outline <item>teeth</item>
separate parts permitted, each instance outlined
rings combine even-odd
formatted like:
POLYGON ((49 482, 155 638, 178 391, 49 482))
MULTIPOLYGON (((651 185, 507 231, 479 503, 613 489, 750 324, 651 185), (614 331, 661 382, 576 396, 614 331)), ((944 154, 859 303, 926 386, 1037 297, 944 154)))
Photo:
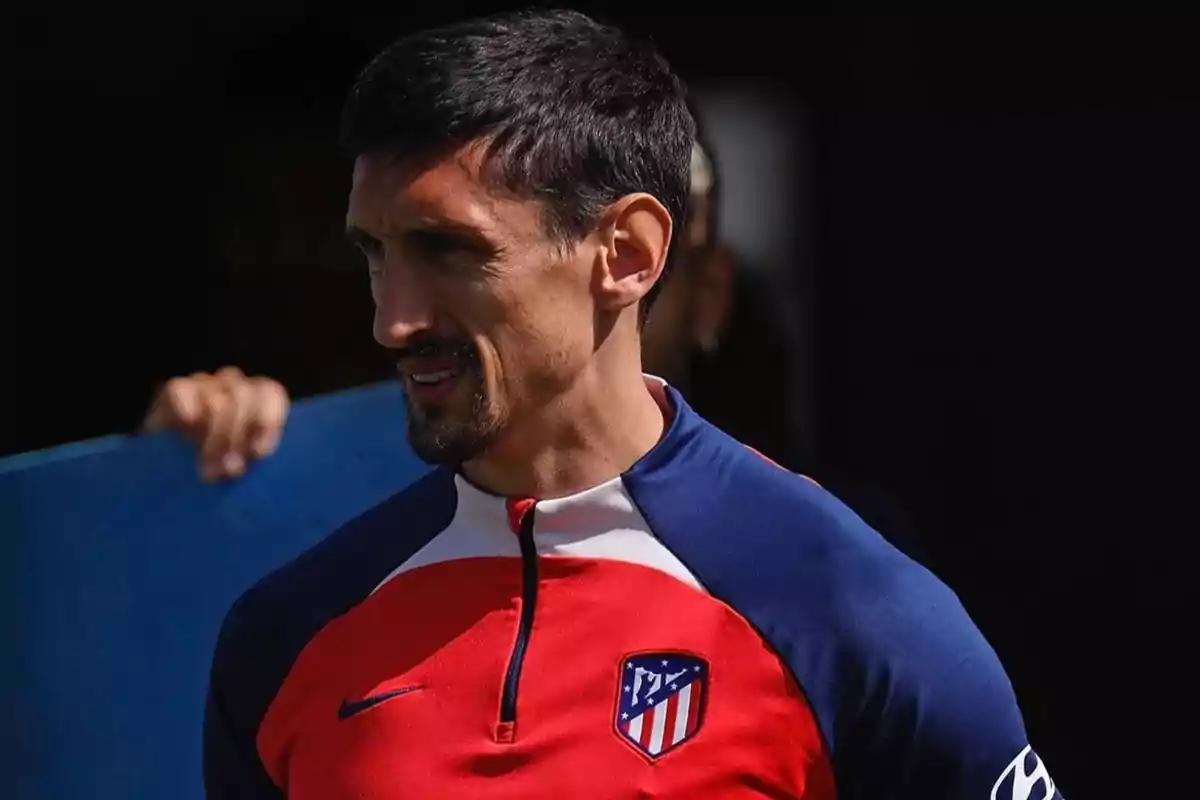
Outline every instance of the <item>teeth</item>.
POLYGON ((428 373, 411 373, 409 377, 416 383, 423 384, 433 384, 452 377, 456 374, 454 370, 443 370, 438 372, 428 373))

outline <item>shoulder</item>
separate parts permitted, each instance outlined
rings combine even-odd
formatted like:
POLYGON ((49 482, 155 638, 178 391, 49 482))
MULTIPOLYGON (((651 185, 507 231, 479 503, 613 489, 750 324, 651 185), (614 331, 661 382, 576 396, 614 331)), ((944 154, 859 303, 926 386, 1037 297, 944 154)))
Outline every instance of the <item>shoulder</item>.
POLYGON ((368 596, 395 566, 416 552, 449 524, 456 506, 452 475, 440 469, 350 521, 311 548, 269 574, 243 593, 231 607, 222 624, 213 661, 213 680, 229 690, 233 684, 243 685, 254 694, 274 694, 272 683, 283 676, 298 653, 323 626, 368 596))
POLYGON ((959 605, 953 593, 928 571, 902 554, 834 495, 810 479, 785 469, 705 424, 709 430, 702 430, 674 468, 632 485, 631 492, 658 537, 684 561, 713 593, 761 615, 788 614, 793 608, 804 608, 804 617, 787 622, 794 635, 836 627, 845 646, 859 639, 864 647, 875 637, 882 637, 875 647, 892 645, 888 632, 898 623, 920 624, 926 616, 936 617, 959 605))
POLYGON ((812 481, 778 467, 702 423, 668 469, 635 481, 630 490, 655 532, 708 590, 750 621, 785 662, 801 686, 823 734, 845 797, 876 797, 915 794, 931 796, 988 796, 989 788, 1026 744, 1023 724, 1009 681, 996 655, 952 591, 932 573, 897 550, 838 499, 812 481))
POLYGON ((756 451, 730 438, 685 407, 681 412, 680 431, 671 432, 673 451, 658 464, 632 471, 625 479, 630 492, 655 532, 670 547, 694 563, 693 569, 705 574, 713 591, 741 596, 749 593, 765 602, 799 593, 857 603, 867 587, 878 587, 881 582, 915 579, 914 566, 840 501, 813 480, 784 469, 756 451), (808 578, 801 587, 795 579, 802 575, 808 578))

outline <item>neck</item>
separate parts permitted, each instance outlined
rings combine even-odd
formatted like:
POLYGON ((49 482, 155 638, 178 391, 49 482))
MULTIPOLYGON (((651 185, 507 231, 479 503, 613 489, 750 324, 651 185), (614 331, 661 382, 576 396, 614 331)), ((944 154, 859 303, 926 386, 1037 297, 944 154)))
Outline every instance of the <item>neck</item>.
POLYGON ((602 483, 623 473, 658 443, 665 428, 664 412, 646 386, 636 346, 631 353, 607 354, 599 350, 594 360, 565 391, 527 417, 510 425, 511 429, 485 455, 462 465, 462 472, 476 485, 501 496, 546 499, 574 494, 602 483))

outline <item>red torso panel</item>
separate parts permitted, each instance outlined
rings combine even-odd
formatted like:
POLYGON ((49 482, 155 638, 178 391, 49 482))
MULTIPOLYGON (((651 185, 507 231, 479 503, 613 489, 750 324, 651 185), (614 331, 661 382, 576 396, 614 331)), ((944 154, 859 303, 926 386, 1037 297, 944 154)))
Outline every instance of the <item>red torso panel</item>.
POLYGON ((522 600, 522 561, 512 557, 476 557, 442 561, 401 573, 345 615, 329 623, 304 649, 269 709, 258 736, 259 752, 274 780, 290 798, 384 798, 415 797, 528 798, 608 797, 833 798, 832 780, 814 720, 791 675, 752 627, 725 605, 675 577, 645 566, 605 558, 540 557, 539 593, 516 695, 515 721, 501 720, 506 674, 518 631, 522 600), (653 704, 659 697, 657 734, 652 713, 634 734, 622 722, 621 694, 632 694, 635 663, 640 671, 637 700, 653 704), (691 669, 688 694, 669 691, 670 672, 638 659, 639 654, 660 654, 691 669), (680 718, 680 697, 699 700, 680 718))

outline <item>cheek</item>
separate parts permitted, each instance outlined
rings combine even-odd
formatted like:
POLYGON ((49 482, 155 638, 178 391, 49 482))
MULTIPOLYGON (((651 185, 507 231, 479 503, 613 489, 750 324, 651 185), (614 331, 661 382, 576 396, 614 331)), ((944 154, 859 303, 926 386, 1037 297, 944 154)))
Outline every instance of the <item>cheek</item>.
MULTIPOLYGON (((497 288, 487 281, 450 275, 431 275, 421 284, 420 291, 412 293, 421 295, 420 303, 432 334, 460 339, 465 336, 479 341, 493 338, 495 332, 505 326, 505 298, 497 292, 497 288)), ((416 306, 417 300, 413 296, 409 301, 416 306)))
POLYGON ((503 316, 490 335, 501 363, 506 384, 527 384, 532 390, 557 391, 566 386, 584 366, 595 350, 594 307, 590 295, 564 281, 551 279, 511 286, 498 297, 503 316))

